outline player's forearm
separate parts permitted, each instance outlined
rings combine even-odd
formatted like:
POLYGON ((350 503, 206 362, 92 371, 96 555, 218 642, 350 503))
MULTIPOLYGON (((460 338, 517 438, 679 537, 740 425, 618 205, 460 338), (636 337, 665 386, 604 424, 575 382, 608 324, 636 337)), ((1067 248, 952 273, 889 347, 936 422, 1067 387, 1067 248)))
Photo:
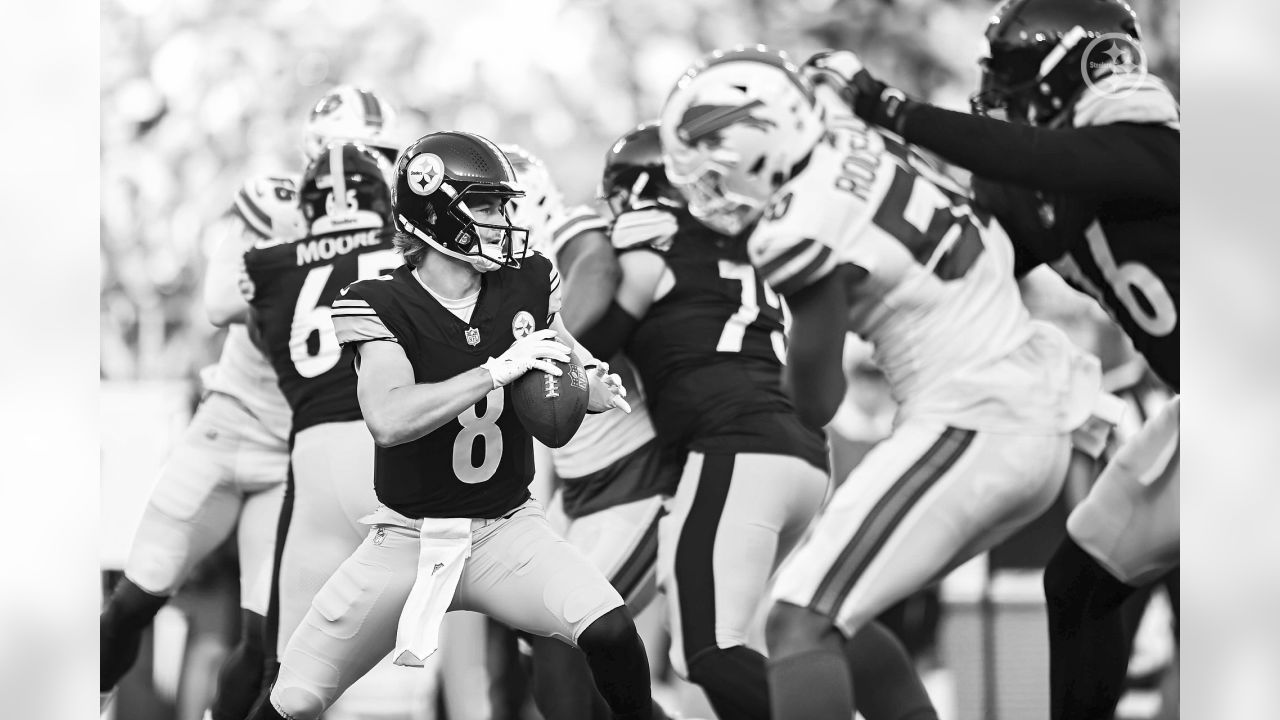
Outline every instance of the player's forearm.
POLYGON ((205 299, 206 313, 211 323, 218 327, 225 327, 230 324, 237 323, 245 323, 248 311, 248 306, 237 292, 233 298, 224 294, 206 292, 205 299))
POLYGON ((847 390, 844 372, 831 373, 831 363, 807 362, 801 358, 788 357, 788 363, 783 370, 783 389, 791 399, 802 422, 811 427, 819 429, 825 427, 834 416, 847 390))
POLYGON ((1035 127, 943 109, 924 103, 913 102, 905 112, 901 133, 907 142, 936 153, 947 161, 988 179, 1045 191, 1099 194, 1150 191, 1150 183, 1160 181, 1151 153, 1120 135, 1115 127, 1073 128, 1052 129, 1035 127))
POLYGON ((441 382, 417 384, 391 388, 367 399, 362 397, 361 407, 367 424, 377 444, 383 447, 390 447, 417 440, 451 421, 468 408, 474 405, 493 389, 493 376, 482 366, 441 382))
POLYGON ((564 301, 561 313, 566 328, 576 335, 584 333, 602 318, 612 301, 621 276, 621 270, 608 247, 603 250, 609 257, 603 257, 598 253, 590 253, 577 260, 565 280, 564 301))

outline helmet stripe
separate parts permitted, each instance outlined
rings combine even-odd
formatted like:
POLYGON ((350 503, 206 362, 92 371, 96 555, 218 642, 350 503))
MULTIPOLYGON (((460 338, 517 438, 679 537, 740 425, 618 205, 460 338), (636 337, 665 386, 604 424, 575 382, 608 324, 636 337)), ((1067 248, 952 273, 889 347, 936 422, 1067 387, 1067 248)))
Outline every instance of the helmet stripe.
POLYGON ((371 93, 362 89, 355 90, 361 101, 366 119, 369 125, 380 129, 384 121, 380 101, 371 93))
POLYGON ((335 214, 341 216, 347 215, 347 194, 345 180, 344 153, 345 145, 330 146, 330 172, 335 214))
POLYGON ((1070 51, 1089 34, 1080 26, 1075 25, 1066 33, 1062 37, 1041 63, 1039 70, 1039 75, 1037 79, 1041 80, 1047 77, 1070 51))

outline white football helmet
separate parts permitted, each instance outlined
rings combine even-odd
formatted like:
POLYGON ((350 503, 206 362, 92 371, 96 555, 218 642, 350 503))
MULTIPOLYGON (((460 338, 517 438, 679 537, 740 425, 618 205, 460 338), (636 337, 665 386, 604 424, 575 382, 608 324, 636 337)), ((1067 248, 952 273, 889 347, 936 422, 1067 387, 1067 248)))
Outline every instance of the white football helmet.
POLYGON ((339 85, 328 91, 310 111, 303 133, 303 151, 308 162, 315 160, 330 142, 354 141, 383 152, 392 163, 403 146, 397 136, 397 114, 394 108, 372 91, 350 85, 339 85))
POLYGON ((555 184, 545 164, 538 158, 517 144, 503 144, 498 147, 508 158, 516 172, 517 185, 524 190, 524 196, 510 200, 508 204, 511 223, 516 226, 528 228, 529 249, 550 256, 552 243, 550 233, 552 220, 564 214, 563 196, 555 184))
POLYGON ((714 51, 687 70, 668 97, 661 113, 660 136, 667 177, 685 196, 690 213, 709 228, 735 236, 757 220, 774 192, 802 168, 826 131, 823 113, 811 83, 785 55, 759 46, 714 51))

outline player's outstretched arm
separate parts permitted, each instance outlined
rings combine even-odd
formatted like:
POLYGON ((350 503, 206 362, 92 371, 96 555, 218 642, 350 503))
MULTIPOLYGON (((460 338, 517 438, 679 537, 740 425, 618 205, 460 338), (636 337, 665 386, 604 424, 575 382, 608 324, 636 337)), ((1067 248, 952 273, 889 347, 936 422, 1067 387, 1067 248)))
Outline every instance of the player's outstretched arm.
POLYGON ((620 264, 605 234, 600 231, 589 231, 578 234, 562 247, 557 255, 558 264, 563 270, 564 284, 564 299, 561 314, 565 327, 576 335, 580 335, 599 321, 609 308, 621 278, 620 264))
POLYGON ((1036 127, 952 111, 915 100, 874 77, 850 51, 823 51, 807 60, 805 72, 819 85, 818 93, 834 92, 861 119, 896 133, 909 143, 936 153, 947 161, 989 179, 1047 191, 1128 197, 1149 197, 1177 205, 1180 133, 1165 124, 1177 122, 1177 107, 1170 94, 1157 82, 1149 83, 1121 109, 1110 110, 1113 119, 1105 124, 1060 128, 1036 127))
POLYGON ((493 388, 493 380, 488 370, 478 367, 441 382, 416 384, 411 363, 398 343, 385 341, 364 342, 358 346, 358 400, 367 425, 377 444, 384 447, 394 446, 421 438, 456 417, 488 394, 493 388))
POLYGON ((821 279, 785 296, 792 315, 786 365, 783 370, 783 387, 791 398, 802 421, 811 427, 820 428, 830 422, 846 393, 846 379, 843 368, 843 351, 846 334, 848 305, 847 287, 866 272, 851 265, 841 265, 821 279))
POLYGON ((243 284, 245 282, 243 256, 252 246, 255 236, 248 232, 242 220, 233 216, 222 219, 218 229, 219 237, 210 256, 204 279, 203 298, 206 312, 212 324, 219 327, 238 322, 244 322, 249 306, 243 284))
POLYGON ((1049 191, 1150 197, 1176 203, 1178 199, 1179 133, 1167 127, 1124 123, 1092 127, 1051 129, 1021 125, 1001 120, 957 112, 914 101, 903 111, 902 134, 906 142, 918 145, 975 174, 994 180, 1049 191))

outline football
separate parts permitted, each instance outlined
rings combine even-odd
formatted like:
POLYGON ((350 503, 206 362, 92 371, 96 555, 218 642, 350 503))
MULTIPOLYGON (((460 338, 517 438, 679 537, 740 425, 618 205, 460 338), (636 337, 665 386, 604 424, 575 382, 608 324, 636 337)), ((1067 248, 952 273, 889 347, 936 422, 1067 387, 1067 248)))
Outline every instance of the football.
POLYGON ((536 368, 527 372, 511 384, 511 397, 516 414, 524 428, 535 438, 548 447, 557 448, 564 446, 577 431, 586 414, 589 398, 589 389, 586 371, 577 356, 571 353, 569 363, 551 361, 564 372, 558 378, 536 368))

